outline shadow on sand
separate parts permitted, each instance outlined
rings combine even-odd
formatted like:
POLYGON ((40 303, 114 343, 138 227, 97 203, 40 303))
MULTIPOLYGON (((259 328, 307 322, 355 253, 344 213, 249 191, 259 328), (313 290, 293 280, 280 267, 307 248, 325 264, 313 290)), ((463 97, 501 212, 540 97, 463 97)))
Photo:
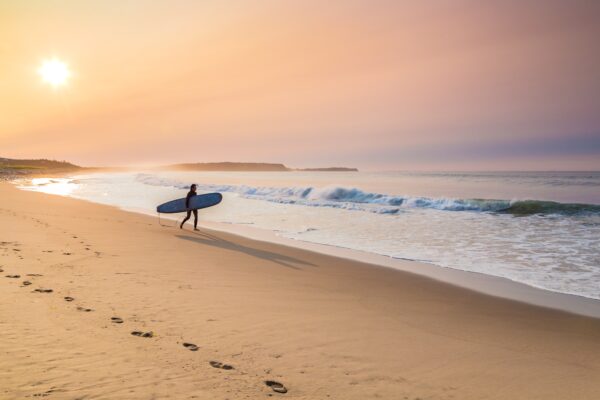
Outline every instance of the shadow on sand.
POLYGON ((228 250, 239 252, 284 266, 293 269, 300 269, 304 266, 314 266, 316 265, 297 258, 278 253, 246 246, 240 244, 225 240, 217 236, 203 232, 194 232, 195 237, 186 235, 174 235, 178 238, 200 244, 212 246, 228 250))

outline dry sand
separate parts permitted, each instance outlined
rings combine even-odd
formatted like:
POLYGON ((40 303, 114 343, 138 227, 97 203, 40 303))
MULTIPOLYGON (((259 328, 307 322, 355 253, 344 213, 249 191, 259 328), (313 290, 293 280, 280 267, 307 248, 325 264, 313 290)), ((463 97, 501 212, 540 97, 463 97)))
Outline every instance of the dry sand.
POLYGON ((0 376, 0 399, 46 398, 51 399, 245 399, 273 398, 310 399, 600 399, 600 320, 560 312, 488 296, 415 275, 205 229, 197 233, 159 226, 153 218, 78 200, 18 190, 8 183, 0 183, 0 376), (285 394, 275 393, 264 381, 280 381, 289 391, 285 394), (211 366, 211 360, 233 366, 228 370, 211 366), (132 336, 132 331, 153 332, 153 337, 132 336), (198 345, 196 352, 182 343, 198 345), (122 324, 111 321, 112 317, 122 318, 122 324), (53 289, 49 294, 34 289, 53 289))

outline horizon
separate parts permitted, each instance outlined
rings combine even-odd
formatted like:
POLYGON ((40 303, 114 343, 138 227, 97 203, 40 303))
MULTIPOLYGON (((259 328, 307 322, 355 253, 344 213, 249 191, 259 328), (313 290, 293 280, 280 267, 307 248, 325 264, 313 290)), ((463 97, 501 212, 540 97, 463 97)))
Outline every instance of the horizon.
POLYGON ((431 5, 354 1, 335 4, 261 1, 255 5, 180 0, 166 5, 134 1, 116 8, 112 4, 51 1, 40 3, 6 2, 0 5, 0 31, 6 39, 0 46, 0 110, 0 150, 8 158, 60 158, 79 165, 128 167, 231 160, 235 162, 277 162, 296 168, 339 166, 375 171, 600 171, 600 69, 596 38, 600 36, 600 4, 577 1, 482 3, 471 1, 441 1, 431 5))

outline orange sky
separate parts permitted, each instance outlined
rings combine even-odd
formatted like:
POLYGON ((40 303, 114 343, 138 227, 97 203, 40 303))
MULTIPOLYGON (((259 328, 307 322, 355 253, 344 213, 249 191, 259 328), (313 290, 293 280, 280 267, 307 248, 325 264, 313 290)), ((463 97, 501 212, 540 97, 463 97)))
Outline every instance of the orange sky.
POLYGON ((12 1, 0 1, 0 157, 65 159, 84 165, 128 165, 204 161, 279 161, 297 167, 342 165, 373 169, 600 169, 600 2, 590 1, 329 1, 85 1, 12 1), (36 72, 43 59, 55 56, 68 63, 74 75, 67 86, 55 90, 42 82, 36 72))

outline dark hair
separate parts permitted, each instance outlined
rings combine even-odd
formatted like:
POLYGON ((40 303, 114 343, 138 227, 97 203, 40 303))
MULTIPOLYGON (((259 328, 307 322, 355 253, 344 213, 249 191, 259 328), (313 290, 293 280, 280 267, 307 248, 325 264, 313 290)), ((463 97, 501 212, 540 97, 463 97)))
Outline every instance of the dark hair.
POLYGON ((194 189, 198 187, 197 186, 196 184, 192 184, 190 187, 190 189, 194 189))

